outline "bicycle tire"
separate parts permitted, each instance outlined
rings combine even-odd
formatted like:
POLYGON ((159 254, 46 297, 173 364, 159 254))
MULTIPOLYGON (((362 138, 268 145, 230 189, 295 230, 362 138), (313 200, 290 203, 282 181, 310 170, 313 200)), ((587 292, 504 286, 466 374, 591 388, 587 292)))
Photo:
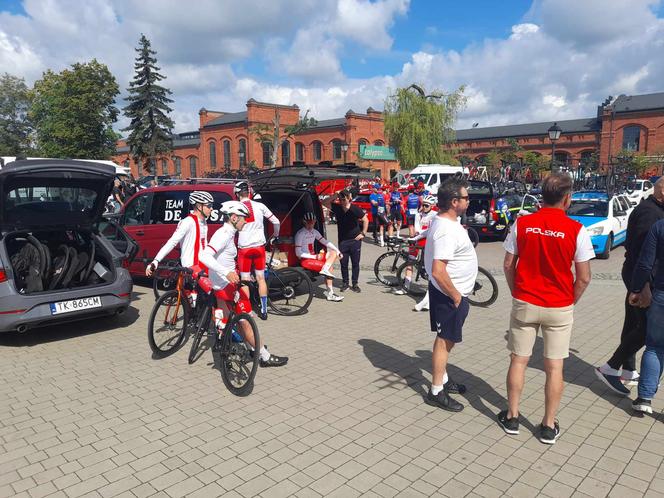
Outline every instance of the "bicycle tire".
POLYGON ((379 282, 389 287, 397 287, 399 284, 396 273, 401 256, 401 251, 391 251, 384 253, 377 258, 374 264, 374 274, 379 282), (384 261, 386 264, 383 266, 384 261))
POLYGON ((160 319, 156 316, 162 306, 169 308, 172 306, 177 306, 178 292, 175 290, 162 294, 156 302, 151 312, 148 324, 148 341, 151 349, 156 357, 162 358, 166 357, 178 350, 185 343, 190 312, 188 305, 181 301, 179 305, 182 310, 182 324, 176 327, 175 326, 179 321, 179 312, 176 308, 174 321, 168 314, 170 310, 168 310, 165 319, 160 319), (165 341, 160 337, 160 331, 164 331, 165 341), (156 320, 163 322, 156 327, 156 320), (174 332, 171 334, 167 335, 168 332, 174 332))
POLYGON ((203 336, 209 329, 211 318, 210 308, 206 306, 199 318, 196 324, 196 329, 194 333, 192 342, 188 358, 188 363, 193 364, 197 358, 196 357, 203 336))
POLYGON ((415 297, 423 297, 428 290, 428 277, 421 267, 418 272, 417 264, 412 262, 407 261, 400 265, 397 271, 397 278, 402 289, 409 295, 415 297), (413 265, 413 278, 411 279, 411 283, 409 287, 405 287, 405 270, 409 265, 413 265), (424 282, 420 281, 424 279, 424 282))
POLYGON ((479 235, 477 231, 473 228, 472 227, 468 227, 467 229, 468 235, 470 239, 473 246, 473 247, 477 247, 479 243, 479 235))
POLYGON ((494 303, 498 296, 498 287, 495 278, 485 269, 481 267, 478 267, 478 273, 473 291, 471 293, 467 298, 470 305, 482 307, 487 307, 494 303), (479 294, 479 291, 485 288, 488 288, 489 284, 491 287, 491 293, 486 297, 485 293, 479 294))
POLYGON ((255 321, 249 314, 243 313, 233 315, 224 329, 220 354, 220 367, 222 379, 227 389, 236 396, 247 396, 252 392, 260 358, 259 351, 251 351, 249 344, 245 341, 239 342, 233 341, 233 329, 237 330, 240 321, 246 321, 252 329, 255 345, 261 344, 259 331, 255 321))
POLYGON ((268 304, 275 314, 283 316, 295 316, 305 314, 314 297, 314 292, 312 283, 308 275, 302 270, 298 268, 282 268, 270 273, 267 279, 268 293, 268 304))

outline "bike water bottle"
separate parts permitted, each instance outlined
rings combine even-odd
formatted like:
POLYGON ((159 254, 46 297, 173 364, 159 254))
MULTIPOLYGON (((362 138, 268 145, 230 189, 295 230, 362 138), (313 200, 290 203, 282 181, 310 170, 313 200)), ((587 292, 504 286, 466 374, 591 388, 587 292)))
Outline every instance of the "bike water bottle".
POLYGON ((195 291, 191 291, 189 294, 189 299, 191 307, 193 308, 196 306, 197 296, 197 292, 195 291))
POLYGON ((223 316, 223 310, 218 308, 214 311, 215 322, 215 326, 218 332, 220 333, 222 332, 225 325, 225 320, 223 316))
POLYGON ((232 334, 231 339, 232 337, 232 342, 240 343, 243 342, 243 338, 242 337, 237 331, 235 327, 232 330, 232 334))

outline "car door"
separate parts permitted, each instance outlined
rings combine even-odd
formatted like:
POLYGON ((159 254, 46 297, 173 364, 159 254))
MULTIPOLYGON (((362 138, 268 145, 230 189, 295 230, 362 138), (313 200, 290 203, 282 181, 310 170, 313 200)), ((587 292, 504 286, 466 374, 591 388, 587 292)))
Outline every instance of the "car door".
POLYGON ((113 246, 121 255, 123 264, 126 268, 130 268, 139 250, 139 245, 119 223, 112 219, 104 218, 98 223, 97 227, 99 234, 110 241, 113 246))
POLYGON ((611 212, 609 214, 612 225, 612 229, 614 236, 614 246, 623 243, 626 235, 627 219, 627 214, 620 202, 619 197, 614 197, 610 205, 611 212))
POLYGON ((137 246, 137 252, 136 256, 129 265, 129 270, 132 275, 142 275, 145 271, 145 263, 142 258, 144 253, 145 235, 144 228, 146 223, 147 207, 151 194, 147 193, 137 193, 125 206, 120 217, 119 223, 130 238, 136 242, 137 246))

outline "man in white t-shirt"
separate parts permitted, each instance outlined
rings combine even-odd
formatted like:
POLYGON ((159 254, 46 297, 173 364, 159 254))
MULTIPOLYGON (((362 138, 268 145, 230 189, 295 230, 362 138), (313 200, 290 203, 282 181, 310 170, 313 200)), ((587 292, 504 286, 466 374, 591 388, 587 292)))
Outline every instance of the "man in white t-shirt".
POLYGON ((446 373, 449 354, 455 344, 462 341, 462 328, 469 311, 468 295, 472 292, 476 280, 478 263, 476 254, 467 232, 457 219, 468 209, 469 201, 466 181, 450 178, 438 188, 438 203, 439 211, 427 233, 424 261, 426 270, 429 276, 429 307, 431 330, 438 333, 433 345, 432 364, 432 385, 426 397, 427 403, 449 411, 460 412, 464 406, 449 395, 466 392, 465 386, 453 382, 446 373))

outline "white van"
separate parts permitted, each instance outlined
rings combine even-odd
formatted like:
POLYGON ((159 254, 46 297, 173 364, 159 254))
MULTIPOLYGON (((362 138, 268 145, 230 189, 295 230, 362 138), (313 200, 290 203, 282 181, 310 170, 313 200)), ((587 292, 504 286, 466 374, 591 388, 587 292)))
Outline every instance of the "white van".
POLYGON ((456 174, 468 173, 468 169, 461 166, 457 166, 434 164, 420 164, 410 172, 410 178, 414 179, 416 182, 421 181, 423 182, 427 191, 435 193, 442 182, 456 174))

